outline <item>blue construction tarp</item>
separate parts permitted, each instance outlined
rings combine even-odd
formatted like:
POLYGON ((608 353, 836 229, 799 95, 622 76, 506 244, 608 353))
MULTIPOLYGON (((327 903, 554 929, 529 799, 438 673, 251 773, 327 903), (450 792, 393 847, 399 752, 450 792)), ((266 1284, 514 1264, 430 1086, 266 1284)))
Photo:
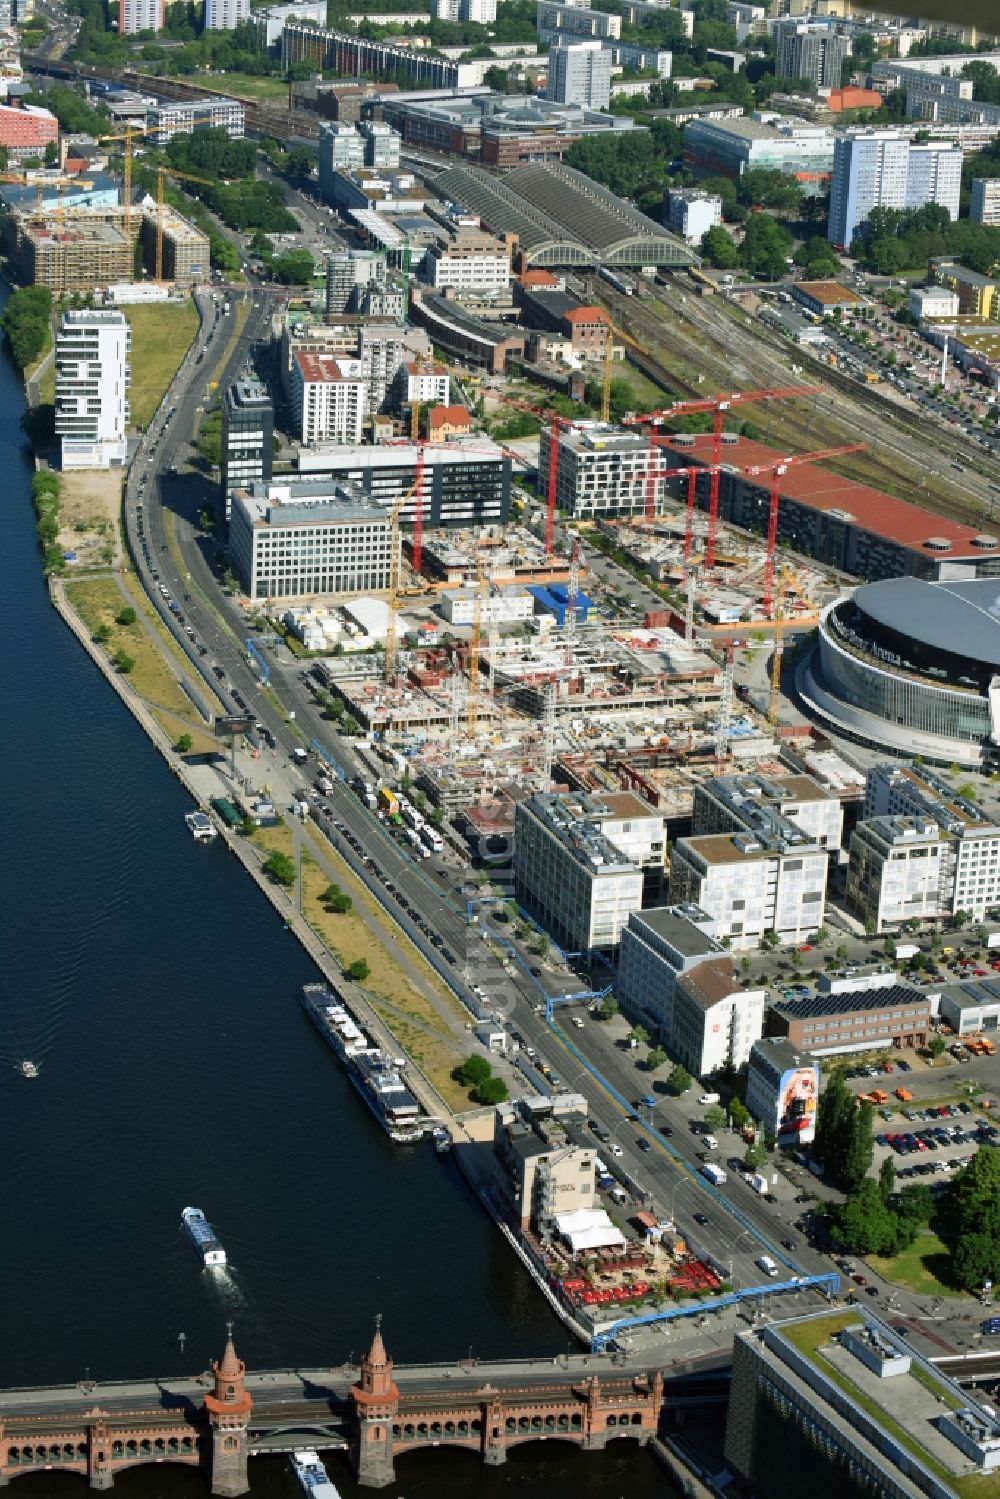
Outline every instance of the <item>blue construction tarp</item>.
MULTIPOLYGON (((538 585, 530 585, 528 591, 535 600, 535 613, 545 612, 554 614, 559 626, 564 626, 568 605, 568 589, 565 584, 555 583, 548 586, 538 585)), ((594 607, 592 599, 581 591, 576 594, 576 610, 578 622, 586 622, 590 610, 594 607)))

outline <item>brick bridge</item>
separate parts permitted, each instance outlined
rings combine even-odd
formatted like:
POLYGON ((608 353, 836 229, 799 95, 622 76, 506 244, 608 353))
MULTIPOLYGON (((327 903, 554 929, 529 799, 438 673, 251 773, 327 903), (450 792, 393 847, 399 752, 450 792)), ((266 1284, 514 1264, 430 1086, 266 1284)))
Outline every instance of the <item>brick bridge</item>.
POLYGON ((181 1463, 202 1468, 215 1495, 237 1497, 248 1490, 248 1460, 251 1455, 303 1446, 348 1449, 359 1484, 379 1488, 393 1482, 395 1456, 426 1446, 455 1446, 478 1452, 489 1465, 502 1464, 513 1445, 541 1439, 568 1440, 588 1450, 601 1450, 612 1440, 625 1437, 644 1443, 657 1433, 665 1407, 725 1397, 725 1375, 702 1387, 696 1377, 665 1382, 660 1369, 594 1371, 592 1360, 541 1361, 527 1368, 499 1364, 460 1368, 394 1368, 378 1329, 353 1381, 345 1371, 248 1375, 229 1335, 222 1358, 201 1379, 132 1385, 85 1385, 49 1390, 0 1391, 0 1487, 24 1473, 54 1470, 77 1472, 95 1489, 111 1488, 115 1474, 141 1464, 181 1463))

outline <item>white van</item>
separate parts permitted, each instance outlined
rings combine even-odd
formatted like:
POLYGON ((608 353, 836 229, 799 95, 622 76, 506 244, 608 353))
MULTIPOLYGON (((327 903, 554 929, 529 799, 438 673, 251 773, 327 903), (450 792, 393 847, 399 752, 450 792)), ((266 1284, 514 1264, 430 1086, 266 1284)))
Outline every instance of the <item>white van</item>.
POLYGON ((709 1092, 701 1095, 698 1100, 699 1106, 708 1106, 720 1103, 720 1095, 716 1092, 709 1092))
POLYGON ((716 1137, 711 1134, 706 1134, 703 1138, 703 1142, 706 1150, 711 1151, 719 1150, 719 1143, 716 1137))
POLYGON ((770 1278, 776 1278, 779 1272, 777 1264, 768 1255, 761 1255, 755 1262, 756 1266, 766 1275, 770 1278))

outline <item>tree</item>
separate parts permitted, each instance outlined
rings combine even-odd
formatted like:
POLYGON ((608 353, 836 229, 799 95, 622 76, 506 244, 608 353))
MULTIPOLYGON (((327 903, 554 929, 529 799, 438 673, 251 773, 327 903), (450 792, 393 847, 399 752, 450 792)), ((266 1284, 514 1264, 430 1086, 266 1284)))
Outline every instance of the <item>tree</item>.
POLYGON ((479 1086, 492 1076, 492 1066, 486 1058, 477 1054, 472 1054, 455 1069, 454 1075, 457 1081, 470 1088, 479 1086))
POLYGON ((946 1049, 946 1041, 941 1035, 935 1034, 929 1039, 927 1047, 928 1052, 932 1059, 936 1059, 943 1054, 946 1049))
POLYGON ((634 1026, 630 1033, 630 1038, 635 1041, 640 1045, 647 1044, 649 1040, 649 1032, 642 1024, 634 1026))
POLYGON ((474 1100, 482 1105, 493 1106, 505 1101, 508 1096, 507 1086, 501 1078, 494 1076, 490 1076, 472 1090, 474 1100))
POLYGON ((352 898, 346 892, 340 891, 333 898, 329 903, 328 910, 333 914, 346 914, 351 911, 353 904, 352 898))
POLYGON ((704 1122, 710 1131, 714 1131, 723 1127, 726 1123, 727 1117, 725 1112, 719 1104, 712 1104, 706 1110, 704 1116, 704 1122))
POLYGON ((120 674, 125 675, 129 674, 133 669, 136 661, 122 649, 118 649, 111 658, 112 663, 115 668, 120 674))
POLYGON ((941 1225, 942 1236, 947 1238, 952 1248, 952 1267, 957 1282, 964 1290, 978 1290, 985 1280, 1000 1281, 1000 1148, 981 1146, 968 1165, 956 1175, 947 1194, 941 1225))
POLYGON ((917 1226, 929 1224, 935 1216, 936 1208, 934 1197, 929 1187, 921 1183, 905 1186, 896 1197, 896 1207, 900 1217, 917 1226))
POLYGON ((740 261, 738 248, 731 234, 721 226, 712 226, 703 236, 701 243, 701 252, 710 265, 718 269, 729 270, 739 265, 740 261))
MULTIPOLYGON (((846 1085, 843 1068, 833 1072, 821 1096, 818 1109, 813 1153, 834 1180, 848 1188, 860 1180, 865 1170, 856 1175, 862 1152, 859 1147, 857 1121, 860 1113, 853 1095, 846 1085)), ((869 1163, 871 1158, 870 1115, 869 1111, 869 1163)))
POLYGON ((106 623, 101 623, 94 631, 93 637, 96 642, 101 644, 105 644, 111 639, 112 633, 111 627, 106 623))
POLYGON ((175 743, 174 748, 177 753, 183 755, 189 754, 193 746, 193 739, 191 735, 185 732, 180 735, 175 743))
POLYGON ((733 1128, 741 1131, 749 1121, 750 1117, 749 1111, 739 1098, 735 1097, 730 1100, 729 1109, 730 1120, 733 1128))
POLYGON ((832 1226, 834 1237, 848 1252, 859 1254, 892 1254, 896 1250, 898 1239, 898 1221, 896 1216, 883 1200, 878 1183, 871 1179, 864 1179, 834 1215, 832 1226))
POLYGON ((135 609, 131 606, 124 606, 116 617, 116 623, 121 626, 128 627, 134 624, 137 618, 135 609))
POLYGON ((290 856, 278 851, 273 851, 263 865, 264 872, 277 883, 285 887, 290 887, 295 884, 296 876, 296 867, 295 862, 290 856))
POLYGON ((835 1170, 835 1177, 846 1190, 850 1191, 862 1182, 872 1164, 874 1149, 873 1127, 874 1111, 872 1104, 865 1103, 855 1108, 848 1135, 846 1150, 839 1168, 835 1170))
POLYGON ((619 1005, 614 995, 607 995, 601 1002, 598 1014, 600 1019, 607 1021, 614 1017, 619 1011, 619 1005))
POLYGON ((251 838, 256 830, 256 824, 251 816, 245 815, 240 824, 240 831, 244 837, 251 838))
POLYGON ((895 1187, 895 1168, 893 1159, 891 1155, 885 1158, 880 1167, 878 1179, 879 1190, 883 1201, 888 1204, 895 1187))
POLYGON ((667 1079, 667 1087, 673 1095, 680 1096, 691 1087, 693 1079, 687 1070, 682 1065, 677 1064, 672 1069, 667 1079))
MULTIPOLYGON (((45 145, 44 156, 44 163, 46 167, 52 167, 57 163, 58 155, 58 147, 56 141, 50 141, 45 145)), ((5 166, 2 170, 6 170, 5 166)))
POLYGON ((743 1159, 744 1165, 751 1171, 759 1170, 766 1162, 768 1153, 765 1144, 761 1141, 755 1141, 747 1147, 743 1159))
POLYGON ((646 1068, 651 1072, 656 1070, 666 1062, 667 1058, 667 1054, 664 1048, 660 1046, 654 1046, 648 1053, 646 1060, 646 1068))
POLYGON ((347 977, 353 981, 358 983, 362 983, 370 976, 370 966, 364 958, 353 961, 346 970, 347 977))

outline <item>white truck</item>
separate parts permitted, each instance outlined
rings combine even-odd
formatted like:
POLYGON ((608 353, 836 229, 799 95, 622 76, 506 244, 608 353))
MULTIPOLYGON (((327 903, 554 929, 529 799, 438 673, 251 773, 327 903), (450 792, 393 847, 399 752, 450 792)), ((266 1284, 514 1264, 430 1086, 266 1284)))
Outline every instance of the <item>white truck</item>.
POLYGON ((765 1195, 769 1189, 769 1184, 766 1177, 763 1173, 757 1172, 748 1174, 746 1178, 748 1185, 761 1196, 765 1195))
POLYGON ((756 1266, 769 1278, 776 1278, 779 1273, 778 1266, 772 1258, 766 1255, 761 1255, 755 1262, 756 1266))
POLYGON ((921 949, 914 943, 902 943, 895 946, 895 958, 898 960, 906 960, 917 956, 921 949))
POLYGON ((720 1186, 725 1183, 727 1179, 726 1172, 720 1167, 712 1162, 706 1162, 700 1168, 701 1174, 710 1182, 716 1186, 720 1186))

